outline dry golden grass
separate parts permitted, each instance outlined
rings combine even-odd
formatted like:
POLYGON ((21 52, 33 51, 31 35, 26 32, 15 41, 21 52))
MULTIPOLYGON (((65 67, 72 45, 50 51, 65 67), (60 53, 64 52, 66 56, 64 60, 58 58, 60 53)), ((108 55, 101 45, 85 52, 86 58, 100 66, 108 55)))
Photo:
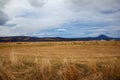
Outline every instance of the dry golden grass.
POLYGON ((79 41, 75 42, 31 42, 11 43, 0 43, 0 80, 120 80, 120 41, 87 41, 89 42, 82 41, 79 41))

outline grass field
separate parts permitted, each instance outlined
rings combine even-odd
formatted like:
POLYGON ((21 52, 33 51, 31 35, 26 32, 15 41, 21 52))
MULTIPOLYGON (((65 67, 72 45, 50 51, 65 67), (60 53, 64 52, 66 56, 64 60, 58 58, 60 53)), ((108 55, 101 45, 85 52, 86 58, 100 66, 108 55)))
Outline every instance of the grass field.
POLYGON ((28 42, 0 43, 0 80, 120 80, 120 41, 78 41, 74 42, 28 42))

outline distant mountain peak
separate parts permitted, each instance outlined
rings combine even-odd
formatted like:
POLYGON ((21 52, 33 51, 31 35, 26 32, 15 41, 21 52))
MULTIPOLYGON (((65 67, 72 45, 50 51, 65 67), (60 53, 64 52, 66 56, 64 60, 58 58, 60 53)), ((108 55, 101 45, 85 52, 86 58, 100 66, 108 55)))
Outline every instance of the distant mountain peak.
POLYGON ((96 38, 103 39, 107 39, 111 38, 103 34, 100 35, 96 38))
POLYGON ((109 38, 109 37, 103 34, 102 34, 97 37, 104 37, 109 38))

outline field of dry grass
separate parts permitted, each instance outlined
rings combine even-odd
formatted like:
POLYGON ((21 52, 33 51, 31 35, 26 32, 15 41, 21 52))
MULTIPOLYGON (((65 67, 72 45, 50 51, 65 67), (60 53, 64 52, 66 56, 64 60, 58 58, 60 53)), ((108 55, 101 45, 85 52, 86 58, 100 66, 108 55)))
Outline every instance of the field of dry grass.
POLYGON ((30 42, 4 43, 0 43, 0 80, 120 80, 120 41, 78 41, 76 42, 30 42))

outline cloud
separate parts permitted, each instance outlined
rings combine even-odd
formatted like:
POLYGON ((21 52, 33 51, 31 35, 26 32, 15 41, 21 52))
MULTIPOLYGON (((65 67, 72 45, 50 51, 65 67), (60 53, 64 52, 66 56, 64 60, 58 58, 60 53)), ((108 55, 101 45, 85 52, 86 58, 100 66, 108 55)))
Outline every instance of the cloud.
POLYGON ((4 25, 8 20, 8 16, 1 10, 3 10, 5 5, 8 1, 9 0, 0 0, 0 25, 4 25))
POLYGON ((33 32, 33 31, 35 32, 41 30, 55 28, 62 24, 63 24, 69 21, 72 15, 71 13, 69 14, 65 14, 70 12, 68 12, 68 11, 64 9, 65 8, 61 6, 63 5, 59 2, 61 1, 56 0, 58 1, 48 1, 48 3, 46 4, 47 5, 41 8, 37 8, 37 9, 29 5, 29 4, 30 3, 25 0, 21 0, 21 4, 20 2, 19 5, 15 5, 20 1, 12 0, 11 1, 6 7, 7 8, 3 10, 9 15, 9 17, 13 18, 11 19, 12 20, 7 23, 16 24, 18 25, 13 28, 19 32, 22 31, 26 33, 33 32), (65 13, 62 12, 64 11, 65 13))
MULTIPOLYGON (((2 33, 1 31, 0 35, 4 34, 9 35, 9 33, 14 35, 18 35, 25 34, 23 35, 34 33, 40 34, 37 32, 41 32, 45 30, 52 29, 58 29, 58 32, 65 32, 66 31, 64 27, 67 23, 68 24, 72 25, 72 23, 76 23, 80 22, 81 23, 76 26, 74 24, 72 27, 75 27, 75 29, 73 33, 74 35, 87 35, 83 33, 88 33, 88 32, 84 30, 84 32, 80 33, 79 32, 75 34, 74 33, 74 32, 78 31, 82 31, 78 28, 82 26, 89 29, 93 26, 94 27, 98 27, 102 30, 104 29, 103 27, 119 26, 120 25, 119 21, 120 21, 120 10, 119 6, 120 4, 120 0, 101 0, 103 1, 97 0, 19 0, 0 0, 0 24, 2 25, 1 27, 2 33), (4 32, 9 31, 6 33, 4 32), (9 21, 8 19, 9 17, 9 21), (13 25, 14 24, 16 25, 13 25)), ((71 29, 71 26, 68 26, 70 29, 71 29)), ((68 36, 71 36, 72 32, 71 34, 68 36)), ((59 33, 60 36, 61 33, 59 33)))
POLYGON ((119 7, 120 1, 120 0, 101 0, 103 1, 95 0, 89 0, 91 1, 85 0, 64 0, 65 4, 68 4, 66 5, 70 8, 77 9, 80 11, 84 9, 87 10, 97 10, 95 9, 102 10, 107 10, 120 9, 119 7))
POLYGON ((0 9, 2 9, 5 5, 8 1, 9 3, 9 0, 0 0, 0 9))
POLYGON ((104 14, 113 14, 119 12, 120 12, 120 9, 116 10, 110 10, 100 11, 104 14))
POLYGON ((13 30, 12 29, 11 27, 4 26, 0 26, 0 36, 11 36, 15 35, 13 36, 19 35, 21 34, 19 34, 13 30))
POLYGON ((62 32, 67 32, 67 29, 61 28, 60 28, 55 31, 62 32))
POLYGON ((8 17, 4 12, 0 11, 0 25, 4 25, 8 20, 8 17))
POLYGON ((50 37, 54 36, 50 33, 35 33, 31 34, 31 36, 35 36, 42 37, 50 37))
POLYGON ((47 1, 48 0, 30 0, 30 4, 35 7, 41 7, 45 5, 47 1))

